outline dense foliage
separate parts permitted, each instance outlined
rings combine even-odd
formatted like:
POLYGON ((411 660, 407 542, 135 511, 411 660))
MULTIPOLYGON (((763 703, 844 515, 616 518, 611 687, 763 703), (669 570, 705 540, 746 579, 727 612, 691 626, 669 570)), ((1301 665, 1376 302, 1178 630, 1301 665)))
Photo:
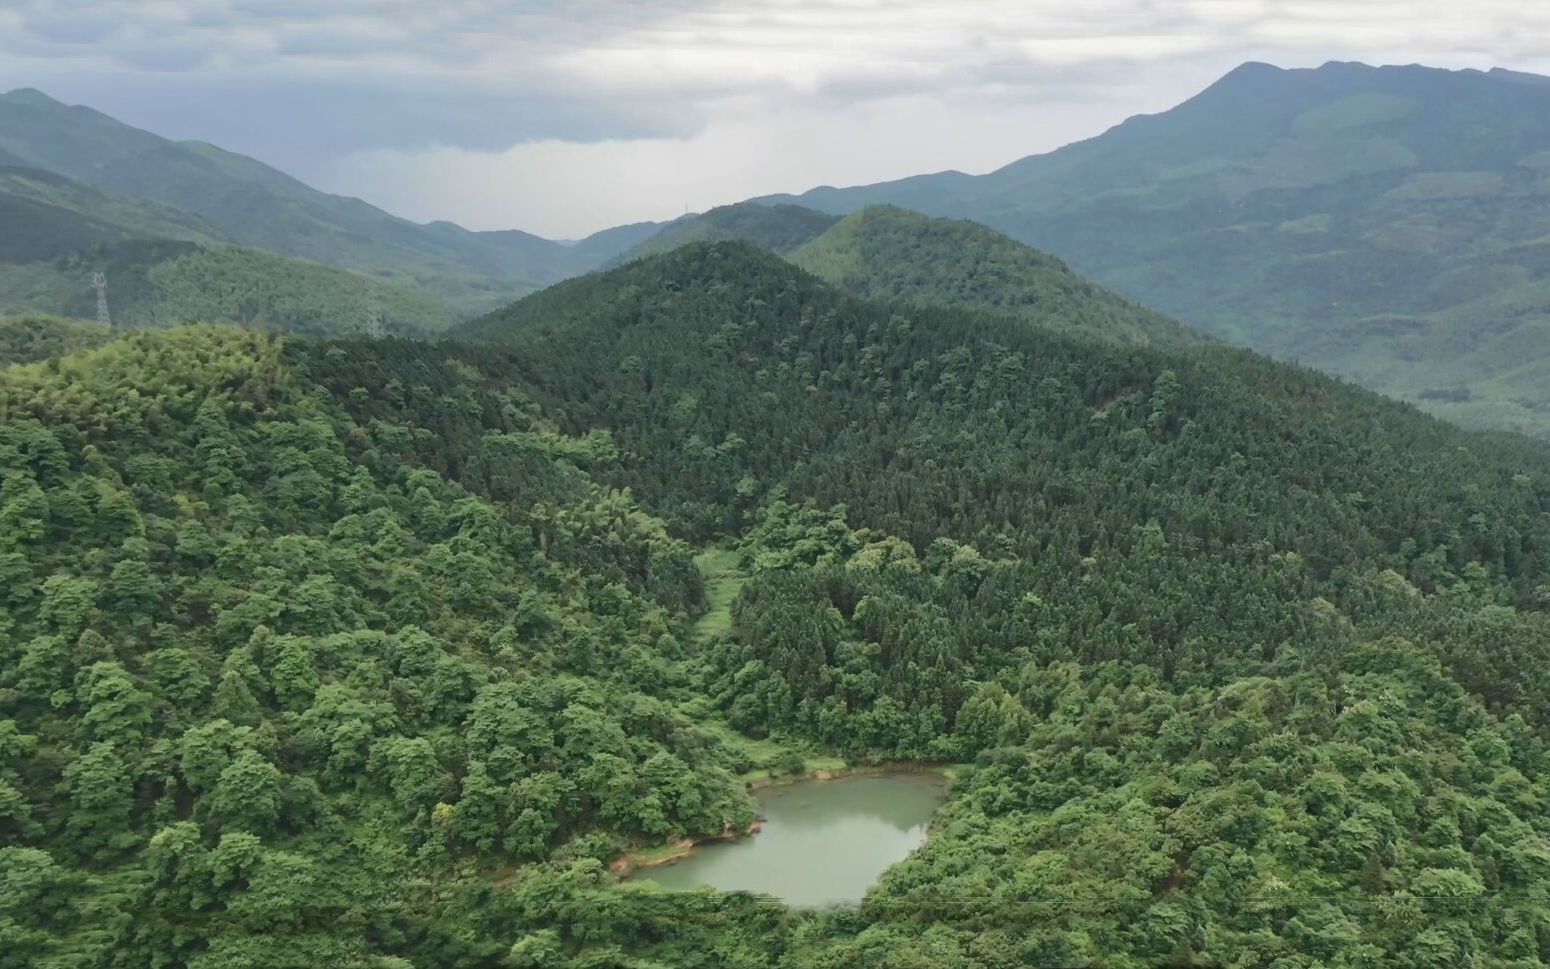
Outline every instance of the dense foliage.
POLYGON ((905 652, 925 637, 948 637, 934 610, 896 606, 932 584, 960 584, 984 567, 962 553, 918 561, 904 542, 849 530, 833 517, 778 507, 746 548, 753 576, 742 601, 722 694, 736 717, 761 725, 781 722, 778 702, 833 683, 829 700, 797 702, 811 709, 811 729, 850 747, 972 760, 924 848, 889 872, 854 920, 836 916, 813 933, 824 941, 790 960, 792 966, 1317 966, 1533 966, 1550 957, 1550 827, 1545 821, 1550 749, 1522 717, 1493 718, 1444 671, 1436 657, 1404 640, 1319 642, 1316 632, 1261 664, 1259 671, 1213 685, 1172 682, 1156 665, 1120 659, 1091 662, 1008 656, 999 671, 958 679, 963 700, 951 724, 922 722, 918 698, 951 683, 905 652), (771 655, 771 668, 786 671, 774 692, 765 689, 751 652, 771 655), (770 596, 786 596, 785 624, 750 615, 770 596), (788 591, 806 585, 817 594, 801 604, 788 591))
POLYGON ((1135 344, 1175 344, 1195 342, 1200 338, 1175 322, 1109 292, 1074 274, 1063 262, 975 223, 959 220, 933 219, 889 205, 864 208, 789 255, 791 261, 863 299, 985 310, 1010 314, 1046 328, 1069 334, 1135 344))
POLYGON ((0 365, 35 362, 102 345, 112 337, 111 333, 94 323, 41 316, 0 316, 0 365))
MULTIPOLYGON (((1156 965, 1523 969, 1550 963, 1550 688, 1531 675, 1550 659, 1550 450, 1526 439, 1472 435, 1328 378, 1216 345, 1127 346, 1051 330, 1024 316, 861 301, 750 245, 692 246, 542 292, 461 332, 486 343, 310 342, 220 327, 143 332, 72 352, 66 336, 0 378, 0 964, 226 969, 284 966, 791 969, 1156 965), (819 749, 853 760, 958 763, 958 780, 925 848, 889 872, 859 909, 795 913, 762 899, 619 884, 607 865, 629 849, 738 830, 754 816, 741 780, 819 749), (731 608, 696 622, 712 603, 693 556, 714 544, 742 582, 731 608)), ((1069 325, 1103 315, 1072 287, 1069 325)))
POLYGON ((1429 592, 1474 562, 1513 605, 1527 602, 1550 553, 1542 511, 1550 494, 1543 448, 1517 438, 1470 435, 1370 394, 1239 351, 1209 346, 1189 351, 1124 350, 1069 339, 1007 319, 922 308, 912 314, 851 300, 776 258, 734 243, 686 248, 668 256, 559 285, 457 331, 463 337, 505 340, 520 351, 514 362, 552 416, 574 430, 609 429, 627 454, 620 477, 699 539, 742 528, 740 511, 777 486, 824 504, 850 502, 861 520, 924 547, 943 534, 1000 553, 1057 557, 1064 572, 1106 546, 1131 550, 1151 522, 1165 532, 1164 555, 1201 570, 1209 561, 1296 553, 1321 583, 1368 565, 1395 569, 1429 592))
POLYGON ((1220 347, 1117 351, 996 319, 856 304, 746 247, 687 248, 656 263, 562 285, 468 328, 515 345, 537 396, 565 425, 610 429, 625 458, 613 472, 691 536, 744 532, 749 580, 733 609, 733 632, 706 649, 707 689, 737 729, 811 736, 852 756, 976 761, 927 850, 886 879, 856 923, 838 917, 803 938, 827 941, 789 964, 1150 965, 1164 960, 1229 965, 1533 965, 1550 955, 1543 910, 1543 772, 1550 697, 1532 671, 1547 664, 1547 453, 1528 441, 1472 435, 1314 374, 1220 347))
POLYGON ((294 371, 274 339, 228 329, 188 329, 126 337, 94 351, 4 371, 0 381, 0 568, 4 574, 0 648, 0 966, 366 964, 372 952, 415 951, 430 966, 446 896, 413 886, 445 877, 454 859, 508 864, 565 855, 611 859, 624 839, 717 833, 749 822, 753 808, 731 778, 737 759, 674 710, 688 677, 674 642, 678 620, 699 593, 686 548, 620 494, 595 486, 571 459, 608 460, 596 447, 554 435, 514 393, 489 401, 503 426, 482 443, 499 458, 509 502, 489 502, 435 472, 385 455, 430 429, 385 419, 360 425, 294 371))

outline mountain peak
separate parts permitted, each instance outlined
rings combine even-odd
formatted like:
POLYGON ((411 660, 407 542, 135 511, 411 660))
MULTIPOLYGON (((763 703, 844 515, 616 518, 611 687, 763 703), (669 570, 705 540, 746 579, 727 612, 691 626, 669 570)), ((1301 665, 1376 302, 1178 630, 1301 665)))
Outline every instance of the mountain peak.
POLYGON ((1260 61, 1247 61, 1230 70, 1222 79, 1239 78, 1280 74, 1285 73, 1285 69, 1271 63, 1260 61))
POLYGON ((0 101, 10 104, 27 106, 46 107, 64 107, 63 103, 34 88, 19 88, 0 95, 0 101))
POLYGON ((1550 77, 1542 75, 1516 71, 1494 66, 1486 74, 1491 78, 1512 83, 1539 85, 1550 85, 1550 77))
POLYGON ((1095 338, 1125 345, 1194 343, 1200 339, 1173 321, 1136 306, 1074 274, 1064 262, 974 221, 929 216, 891 204, 873 204, 855 211, 819 237, 789 255, 790 261, 845 291, 864 299, 948 307, 1009 315, 1042 328, 1082 338, 1095 338))
POLYGON ((1418 64, 1387 64, 1375 65, 1360 61, 1329 60, 1316 67, 1284 68, 1264 62, 1251 61, 1241 64, 1225 74, 1201 94, 1217 91, 1265 90, 1269 85, 1287 82, 1327 82, 1344 80, 1370 82, 1377 78, 1449 78, 1486 77, 1502 81, 1543 84, 1550 83, 1550 78, 1498 68, 1483 71, 1471 68, 1455 70, 1418 64))
POLYGON ((792 204, 764 204, 756 200, 714 207, 703 213, 682 217, 666 225, 659 232, 617 258, 621 262, 669 251, 687 243, 729 240, 740 240, 772 252, 787 253, 816 238, 835 224, 839 217, 792 204))
MULTIPOLYGON (((718 320, 727 306, 740 304, 745 296, 771 300, 779 293, 827 286, 773 253, 738 239, 703 239, 689 242, 665 252, 646 255, 617 267, 563 281, 526 296, 501 309, 469 321, 450 331, 454 339, 477 342, 505 342, 609 319, 609 326, 631 325, 648 315, 659 318, 661 305, 686 300, 700 305, 718 307, 718 320)), ((687 315, 702 324, 708 317, 696 311, 687 315)))
POLYGON ((1245 97, 1256 99, 1285 86, 1286 79, 1294 72, 1268 63, 1250 60, 1234 68, 1185 103, 1214 102, 1223 98, 1234 100, 1245 97))

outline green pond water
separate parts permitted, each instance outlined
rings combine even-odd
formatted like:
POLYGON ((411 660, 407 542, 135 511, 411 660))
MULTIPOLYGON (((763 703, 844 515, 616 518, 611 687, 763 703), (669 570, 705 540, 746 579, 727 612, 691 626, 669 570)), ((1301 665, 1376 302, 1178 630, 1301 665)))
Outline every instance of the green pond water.
POLYGON ((706 886, 728 891, 746 891, 774 896, 795 907, 812 907, 856 903, 887 868, 906 857, 926 839, 928 819, 945 799, 946 780, 938 774, 913 773, 804 782, 765 789, 757 797, 765 824, 760 832, 735 842, 709 842, 678 862, 641 870, 633 878, 680 890, 706 886))

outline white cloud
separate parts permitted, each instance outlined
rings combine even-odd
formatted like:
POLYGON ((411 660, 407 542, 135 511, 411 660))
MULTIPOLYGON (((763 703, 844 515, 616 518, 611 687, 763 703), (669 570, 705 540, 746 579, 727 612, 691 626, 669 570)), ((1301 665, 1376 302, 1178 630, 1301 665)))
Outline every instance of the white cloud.
POLYGON ((415 215, 572 233, 634 217, 659 217, 759 192, 868 180, 942 167, 979 170, 1099 129, 1127 114, 1167 107, 1244 59, 1308 66, 1333 58, 1550 71, 1550 5, 1508 0, 792 0, 0 0, 0 86, 36 85, 174 136, 214 140, 415 215))
POLYGON ((986 171, 1032 151, 1055 147, 1122 119, 1140 104, 1159 109, 1167 106, 1167 99, 1137 91, 1135 97, 1060 103, 1030 102, 1015 104, 974 99, 955 102, 919 94, 873 101, 841 111, 797 101, 780 110, 763 103, 730 103, 700 132, 684 138, 648 138, 581 143, 550 140, 522 144, 501 152, 475 152, 452 147, 419 152, 380 150, 355 154, 341 161, 320 183, 329 190, 389 203, 411 218, 430 219, 451 214, 472 228, 518 227, 555 237, 574 237, 619 223, 665 219, 762 194, 803 190, 818 184, 849 184, 948 169, 986 171))

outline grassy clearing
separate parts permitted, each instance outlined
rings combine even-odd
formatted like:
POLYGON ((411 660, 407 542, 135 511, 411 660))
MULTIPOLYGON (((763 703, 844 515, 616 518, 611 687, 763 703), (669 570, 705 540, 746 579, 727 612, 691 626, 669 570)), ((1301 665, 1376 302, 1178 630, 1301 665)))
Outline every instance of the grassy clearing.
POLYGON ((746 575, 739 566, 739 553, 729 549, 710 549, 696 557, 695 563, 705 580, 708 609, 692 627, 692 638, 697 643, 704 643, 731 630, 731 606, 747 579, 746 575))
POLYGON ((719 718, 701 716, 697 718, 697 728, 710 734, 726 746, 741 753, 751 767, 738 777, 745 783, 762 783, 789 773, 789 763, 792 753, 801 758, 803 772, 844 770, 847 766, 847 762, 810 744, 785 738, 769 738, 757 739, 746 736, 719 718))
POLYGON ((751 770, 739 775, 739 779, 746 785, 757 787, 769 785, 774 782, 783 782, 793 781, 814 773, 840 773, 850 770, 848 763, 841 757, 826 754, 822 755, 803 756, 804 772, 796 775, 789 774, 766 767, 751 770))
MULTIPOLYGON (((746 736, 707 711, 698 709, 694 715, 698 727, 714 736, 729 748, 739 751, 751 767, 739 777, 746 783, 760 784, 789 774, 792 753, 801 758, 802 772, 839 771, 847 768, 847 761, 803 742, 774 738, 757 739, 746 736)), ((731 606, 748 577, 739 564, 739 552, 729 549, 709 549, 696 556, 695 563, 706 582, 707 610, 693 626, 691 635, 694 643, 703 644, 729 631, 732 625, 731 606)))

